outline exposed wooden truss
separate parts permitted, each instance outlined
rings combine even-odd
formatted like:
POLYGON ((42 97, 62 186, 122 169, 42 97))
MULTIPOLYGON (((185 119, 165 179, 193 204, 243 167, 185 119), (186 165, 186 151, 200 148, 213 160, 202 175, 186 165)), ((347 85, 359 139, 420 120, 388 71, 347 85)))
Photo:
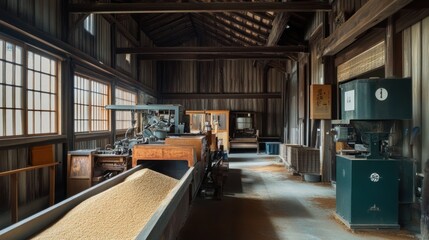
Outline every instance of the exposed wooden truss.
POLYGON ((244 11, 265 12, 269 11, 276 12, 282 12, 286 11, 299 12, 331 11, 330 3, 318 1, 306 1, 304 2, 213 2, 207 3, 197 2, 175 3, 94 3, 82 3, 70 4, 68 9, 70 13, 87 13, 108 14, 131 13, 183 13, 206 12, 231 12, 244 11))
POLYGON ((308 47, 304 46, 253 46, 249 47, 158 47, 150 48, 152 47, 130 48, 117 48, 116 53, 119 54, 134 54, 145 55, 158 54, 162 55, 163 54, 167 55, 176 54, 180 55, 181 54, 234 54, 238 53, 249 54, 275 54, 280 55, 289 53, 308 52, 308 47))
POLYGON ((140 48, 120 48, 116 49, 116 54, 135 54, 139 55, 139 59, 154 60, 201 60, 224 59, 247 59, 270 60, 274 59, 283 60, 287 59, 296 60, 296 53, 308 52, 308 48, 305 46, 285 46, 267 47, 263 46, 257 47, 243 47, 237 46, 239 47, 158 47, 152 48, 148 47, 140 48))
POLYGON ((238 36, 247 40, 250 40, 259 45, 263 45, 265 40, 265 38, 257 34, 252 34, 251 30, 248 32, 241 28, 229 23, 226 23, 215 16, 208 14, 197 14, 195 15, 200 16, 201 19, 209 24, 211 23, 223 28, 228 31, 229 31, 238 36))
POLYGON ((323 41, 324 48, 323 55, 334 55, 356 40, 357 37, 366 31, 401 9, 413 0, 369 0, 366 4, 361 7, 354 15, 344 23, 323 41))

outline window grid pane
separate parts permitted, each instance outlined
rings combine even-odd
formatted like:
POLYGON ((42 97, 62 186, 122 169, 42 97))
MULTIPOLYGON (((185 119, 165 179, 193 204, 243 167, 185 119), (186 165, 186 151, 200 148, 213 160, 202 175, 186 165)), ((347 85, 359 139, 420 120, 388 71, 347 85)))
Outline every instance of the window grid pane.
MULTIPOLYGON (((115 93, 116 97, 115 100, 115 104, 118 105, 136 105, 137 103, 136 98, 136 93, 118 88, 116 88, 115 93)), ((122 130, 127 129, 132 126, 131 125, 131 116, 130 112, 124 111, 116 111, 116 129, 118 130, 122 130)))
POLYGON ((109 123, 108 110, 106 110, 104 106, 108 105, 109 99, 108 85, 77 75, 75 75, 74 82, 75 88, 74 92, 75 96, 75 132, 84 132, 105 131, 109 131, 109 123))
POLYGON ((23 90, 23 76, 22 71, 23 67, 22 60, 22 47, 16 45, 7 41, 0 39, 0 120, 1 118, 0 127, 0 137, 9 136, 18 136, 23 135, 23 108, 22 104, 23 90))
POLYGON ((27 127, 28 127, 28 135, 37 134, 44 134, 57 133, 57 106, 56 102, 58 97, 57 85, 56 66, 57 64, 55 59, 40 55, 36 53, 29 51, 27 57, 27 102, 28 116, 31 116, 32 121, 28 121, 27 127))

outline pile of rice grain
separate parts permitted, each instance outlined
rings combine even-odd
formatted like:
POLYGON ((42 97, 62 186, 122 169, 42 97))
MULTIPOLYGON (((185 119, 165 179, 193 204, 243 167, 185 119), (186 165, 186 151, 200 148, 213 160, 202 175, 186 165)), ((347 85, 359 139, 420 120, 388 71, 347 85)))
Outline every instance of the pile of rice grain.
POLYGON ((163 200, 179 181, 172 178, 148 169, 143 169, 130 176, 123 182, 109 189, 86 200, 71 210, 62 218, 47 229, 36 236, 34 239, 130 239, 134 239, 145 225, 163 200))

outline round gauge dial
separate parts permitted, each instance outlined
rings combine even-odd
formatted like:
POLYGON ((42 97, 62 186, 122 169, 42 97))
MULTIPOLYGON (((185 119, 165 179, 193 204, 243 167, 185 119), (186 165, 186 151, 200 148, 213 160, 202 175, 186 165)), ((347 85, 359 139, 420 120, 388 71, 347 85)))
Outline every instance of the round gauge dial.
POLYGON ((384 88, 378 88, 375 92, 375 96, 379 101, 383 101, 387 99, 388 95, 388 91, 384 88))

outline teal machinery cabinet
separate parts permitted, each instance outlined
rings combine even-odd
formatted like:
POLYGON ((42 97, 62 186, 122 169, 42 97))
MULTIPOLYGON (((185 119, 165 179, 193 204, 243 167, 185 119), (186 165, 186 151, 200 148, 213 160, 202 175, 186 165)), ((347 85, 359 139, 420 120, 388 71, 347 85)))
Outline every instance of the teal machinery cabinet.
POLYGON ((399 182, 398 161, 392 160, 359 158, 344 156, 337 156, 337 163, 336 175, 337 179, 336 188, 337 195, 336 200, 336 211, 337 215, 344 224, 353 229, 360 228, 399 228, 398 221, 398 186, 399 182))
POLYGON ((344 224, 353 229, 360 228, 399 228, 398 219, 398 211, 400 200, 413 198, 413 192, 409 190, 407 196, 399 195, 414 187, 407 184, 412 182, 413 174, 408 172, 409 166, 411 161, 404 159, 390 159, 388 153, 384 151, 389 134, 388 130, 392 120, 410 119, 412 115, 411 94, 411 78, 402 79, 358 79, 340 85, 341 95, 341 113, 342 121, 349 122, 356 131, 359 139, 365 139, 365 143, 368 147, 368 153, 358 156, 345 156, 337 155, 336 160, 336 215, 344 224), (408 168, 407 172, 402 171, 408 168))

